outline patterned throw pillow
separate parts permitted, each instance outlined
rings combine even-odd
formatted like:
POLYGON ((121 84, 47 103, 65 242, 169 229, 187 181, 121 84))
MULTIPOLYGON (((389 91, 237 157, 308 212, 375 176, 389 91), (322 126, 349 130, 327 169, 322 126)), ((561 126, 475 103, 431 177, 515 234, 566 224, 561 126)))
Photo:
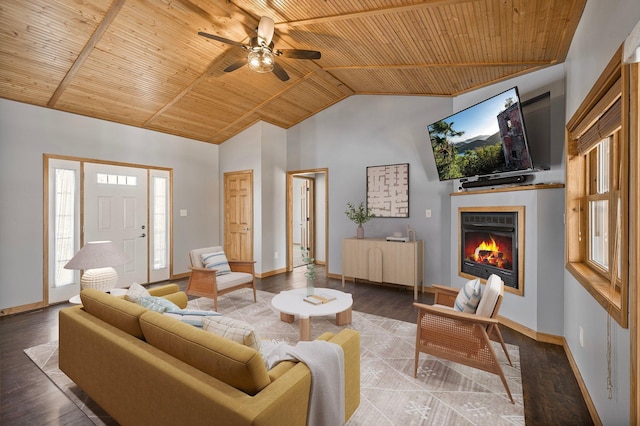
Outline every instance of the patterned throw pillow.
POLYGON ((232 273, 228 261, 224 252, 220 250, 220 252, 209 253, 201 255, 202 262, 205 268, 210 269, 216 269, 216 276, 232 273))
POLYGON ((475 279, 467 282, 463 288, 459 292, 455 300, 454 309, 457 311, 469 313, 475 313, 481 297, 481 287, 479 279, 475 279))
POLYGON ((176 310, 180 310, 180 308, 172 302, 167 299, 161 297, 153 296, 141 296, 138 300, 138 304, 150 310, 162 313, 169 311, 176 310))
POLYGON ((201 328, 203 327, 203 320, 208 317, 213 316, 219 316, 223 315, 214 311, 188 310, 190 309, 180 309, 178 310, 171 310, 164 312, 164 315, 169 316, 176 319, 188 324, 201 328))
POLYGON ((141 296, 150 296, 150 295, 146 288, 138 283, 134 281, 127 291, 125 295, 125 299, 132 302, 137 303, 141 296))
POLYGON ((227 317, 222 316, 218 317, 205 317, 203 320, 203 329, 207 331, 236 342, 250 347, 256 350, 260 350, 260 340, 254 327, 242 321, 237 320, 227 317))

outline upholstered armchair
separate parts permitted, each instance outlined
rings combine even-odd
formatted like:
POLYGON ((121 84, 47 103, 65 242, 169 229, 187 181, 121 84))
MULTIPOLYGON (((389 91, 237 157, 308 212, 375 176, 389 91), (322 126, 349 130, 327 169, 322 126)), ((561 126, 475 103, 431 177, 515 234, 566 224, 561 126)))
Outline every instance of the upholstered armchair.
MULTIPOLYGON (((414 377, 417 377, 420 352, 493 373, 499 376, 512 403, 514 403, 509 387, 491 342, 492 338, 500 343, 510 366, 512 363, 499 329, 497 316, 504 295, 503 282, 497 275, 491 275, 487 280, 474 313, 457 311, 454 306, 461 290, 437 285, 432 286, 436 291, 434 305, 413 303, 418 309, 415 356, 414 377)), ((471 293, 468 289, 463 289, 462 292, 471 293)))
POLYGON ((191 272, 186 291, 187 295, 212 298, 214 302, 214 309, 218 311, 218 296, 244 288, 252 288, 254 301, 256 303, 256 291, 254 271, 255 261, 240 261, 228 260, 225 255, 221 246, 203 248, 190 250, 191 272))

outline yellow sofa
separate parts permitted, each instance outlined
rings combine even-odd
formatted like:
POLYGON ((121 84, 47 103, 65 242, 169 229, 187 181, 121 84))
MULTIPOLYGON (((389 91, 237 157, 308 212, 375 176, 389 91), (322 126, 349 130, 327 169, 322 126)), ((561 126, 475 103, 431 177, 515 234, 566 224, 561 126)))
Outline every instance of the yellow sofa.
MULTIPOLYGON (((286 361, 267 371, 261 356, 256 350, 158 313, 150 311, 136 304, 94 289, 86 289, 81 292, 82 305, 61 310, 59 316, 59 367, 66 374, 98 404, 122 425, 206 424, 235 425, 304 425, 306 421, 311 380, 310 371, 305 364, 286 361)), ((336 334, 326 333, 318 338, 338 344, 343 348, 345 359, 345 421, 349 419, 360 403, 360 335, 355 330, 345 329, 336 334)), ((188 298, 175 284, 150 289, 151 295, 167 297, 183 309, 188 298)))

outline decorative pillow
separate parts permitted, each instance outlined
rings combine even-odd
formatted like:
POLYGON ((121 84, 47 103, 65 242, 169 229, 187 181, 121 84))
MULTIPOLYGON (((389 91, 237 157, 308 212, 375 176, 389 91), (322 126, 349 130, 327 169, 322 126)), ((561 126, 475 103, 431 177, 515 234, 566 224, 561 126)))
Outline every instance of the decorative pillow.
POLYGON ((260 350, 260 340, 254 327, 242 321, 222 316, 217 317, 205 317, 203 320, 203 329, 207 331, 236 342, 250 347, 256 350, 260 350))
POLYGON ((454 308, 456 311, 470 313, 475 313, 481 298, 481 288, 479 279, 475 279, 467 282, 463 288, 459 291, 454 304, 454 308))
POLYGON ((500 277, 492 273, 488 278, 483 292, 482 297, 477 309, 476 314, 477 315, 485 317, 491 317, 495 308, 495 306, 503 288, 503 283, 500 277))
POLYGON ((162 297, 152 296, 140 296, 137 303, 142 306, 150 310, 158 312, 163 313, 167 311, 180 310, 178 306, 172 302, 162 297))
POLYGON ((138 303, 139 298, 142 296, 151 296, 147 289, 143 286, 134 281, 127 291, 125 295, 125 299, 131 302, 138 303))
POLYGON ((202 262, 205 268, 210 269, 216 269, 216 276, 232 273, 228 261, 224 252, 220 250, 220 252, 209 253, 201 255, 202 262))
POLYGON ((201 328, 203 327, 203 319, 207 317, 214 316, 219 316, 223 315, 214 311, 190 310, 186 309, 181 309, 177 310, 171 310, 164 312, 164 315, 177 319, 185 323, 201 328))

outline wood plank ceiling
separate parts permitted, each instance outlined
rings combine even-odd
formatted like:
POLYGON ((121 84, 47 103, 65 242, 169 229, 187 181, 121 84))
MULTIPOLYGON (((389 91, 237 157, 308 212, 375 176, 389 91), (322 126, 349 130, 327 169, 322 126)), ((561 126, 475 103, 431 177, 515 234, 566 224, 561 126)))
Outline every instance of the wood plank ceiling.
POLYGON ((218 144, 261 119, 286 129, 353 94, 452 96, 564 61, 586 0, 351 0, 337 1, 315 0, 1 0, 0 5, 0 97, 218 144), (320 50, 323 56, 318 60, 297 60, 278 57, 277 61, 292 79, 283 83, 273 73, 259 74, 243 67, 229 74, 221 71, 247 53, 242 49, 196 35, 200 30, 246 44, 263 15, 275 20, 275 47, 320 50))

